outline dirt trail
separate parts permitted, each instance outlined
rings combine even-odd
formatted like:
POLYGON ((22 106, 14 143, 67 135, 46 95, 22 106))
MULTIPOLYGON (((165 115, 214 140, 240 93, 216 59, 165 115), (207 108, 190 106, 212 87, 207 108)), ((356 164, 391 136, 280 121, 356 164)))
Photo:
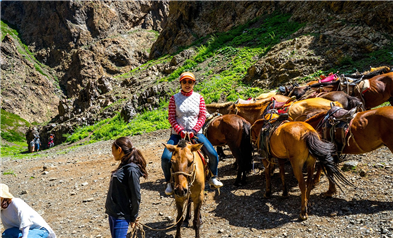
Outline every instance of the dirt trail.
MULTIPOLYGON (((281 198, 281 184, 277 169, 272 181, 273 195, 271 199, 263 199, 264 179, 259 169, 260 163, 256 161, 254 173, 249 175, 248 185, 238 188, 233 185, 236 173, 232 168, 233 157, 219 163, 219 175, 224 184, 220 196, 214 191, 207 189, 205 202, 202 209, 203 224, 201 228, 202 237, 376 237, 393 237, 393 178, 392 174, 393 160, 392 155, 388 149, 384 147, 371 153, 359 156, 351 156, 350 159, 359 162, 356 170, 344 173, 358 188, 356 189, 349 188, 329 199, 323 198, 322 193, 327 190, 327 179, 323 177, 320 184, 312 191, 309 203, 309 219, 305 221, 298 221, 300 209, 300 192, 289 164, 286 166, 287 180, 291 193, 287 199, 281 198), (361 170, 366 172, 365 178, 358 175, 361 170)), ((27 159, 2 158, 2 169, 1 182, 9 185, 11 193, 23 199, 42 215, 55 231, 58 237, 110 237, 107 217, 103 210, 111 171, 117 164, 111 157, 111 141, 105 141, 70 149, 63 146, 40 152, 43 157, 27 159), (7 171, 15 174, 2 175, 7 171)), ((140 212, 141 222, 155 228, 164 228, 171 225, 176 214, 172 197, 165 196, 160 157, 163 150, 163 145, 169 137, 169 129, 131 137, 134 146, 141 149, 148 161, 149 180, 142 179, 142 200, 140 212)), ((174 237, 175 227, 167 231, 153 231, 146 229, 146 237, 174 237)), ((193 237, 194 231, 190 228, 183 228, 183 237, 193 237)))

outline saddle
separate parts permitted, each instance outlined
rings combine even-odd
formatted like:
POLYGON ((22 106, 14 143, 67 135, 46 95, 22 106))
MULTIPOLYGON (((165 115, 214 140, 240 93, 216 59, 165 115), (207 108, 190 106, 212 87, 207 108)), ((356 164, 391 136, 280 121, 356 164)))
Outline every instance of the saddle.
POLYGON ((265 115, 265 122, 261 130, 259 135, 257 145, 258 143, 258 149, 261 156, 265 158, 271 158, 270 145, 270 140, 271 136, 277 128, 278 127, 282 124, 288 122, 288 114, 275 114, 276 110, 275 109, 271 109, 267 115, 265 115))
POLYGON ((347 143, 347 138, 353 118, 356 116, 357 108, 354 108, 350 110, 346 110, 340 107, 333 106, 327 113, 323 120, 318 124, 317 129, 322 127, 322 134, 324 139, 328 139, 335 144, 338 150, 340 156, 347 143), (334 137, 338 129, 341 133, 341 140, 334 137))
POLYGON ((213 112, 215 113, 210 114, 207 116, 204 124, 202 128, 202 132, 206 137, 207 135, 207 131, 210 125, 214 120, 220 116, 221 116, 223 115, 217 112, 213 112))
POLYGON ((274 109, 277 110, 273 112, 273 113, 278 114, 288 114, 289 109, 290 107, 293 103, 296 98, 297 97, 292 97, 285 102, 280 102, 276 101, 274 97, 272 97, 271 100, 270 104, 266 107, 265 111, 262 116, 264 117, 264 116, 270 112, 271 114, 270 110, 274 109))

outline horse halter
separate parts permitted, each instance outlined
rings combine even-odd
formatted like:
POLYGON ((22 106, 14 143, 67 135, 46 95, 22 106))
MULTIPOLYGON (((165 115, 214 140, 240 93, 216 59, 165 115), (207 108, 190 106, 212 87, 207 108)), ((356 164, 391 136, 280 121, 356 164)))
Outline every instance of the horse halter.
MULTIPOLYGON (((171 178, 174 183, 175 183, 173 177, 177 175, 182 175, 186 177, 188 182, 188 187, 191 188, 194 182, 195 182, 196 174, 196 170, 195 155, 193 151, 193 161, 191 165, 186 167, 188 168, 192 166, 192 170, 191 173, 188 173, 181 171, 174 172, 172 166, 171 166, 170 170, 171 174, 171 178)), ((190 193, 190 188, 189 190, 188 188, 187 195, 191 194, 190 193)))

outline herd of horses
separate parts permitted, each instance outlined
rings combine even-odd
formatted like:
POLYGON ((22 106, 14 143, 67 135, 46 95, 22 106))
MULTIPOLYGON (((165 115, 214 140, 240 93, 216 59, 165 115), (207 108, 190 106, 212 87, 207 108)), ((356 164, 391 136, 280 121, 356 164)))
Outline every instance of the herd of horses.
MULTIPOLYGON (((284 163, 289 160, 301 192, 301 205, 300 220, 308 219, 307 205, 311 190, 318 184, 322 170, 326 175, 329 181, 329 188, 325 195, 332 196, 336 191, 336 186, 354 186, 344 177, 337 165, 344 154, 359 154, 372 151, 384 145, 393 153, 393 107, 388 106, 370 109, 388 101, 393 105, 393 72, 385 72, 370 78, 355 76, 350 76, 363 84, 363 89, 349 90, 349 82, 344 88, 342 79, 329 83, 311 82, 304 86, 292 85, 276 92, 267 93, 248 101, 241 100, 234 102, 206 104, 209 113, 220 112, 207 125, 205 132, 207 137, 220 154, 221 146, 228 145, 236 161, 238 169, 235 185, 246 184, 246 174, 251 170, 254 147, 260 154, 265 168, 266 186, 264 197, 271 197, 270 175, 274 168, 273 158, 278 160, 283 188, 283 196, 288 196, 288 190, 285 183, 284 163), (303 175, 303 168, 305 164, 307 174, 307 181, 303 175)), ((175 192, 175 198, 178 211, 176 237, 181 237, 180 228, 184 220, 188 225, 191 209, 191 200, 194 204, 194 222, 195 236, 199 238, 199 229, 201 222, 200 209, 204 198, 205 178, 207 174, 201 159, 202 155, 197 152, 203 146, 199 144, 191 144, 182 141, 177 145, 165 145, 167 149, 173 152, 172 159, 172 173, 175 192)))

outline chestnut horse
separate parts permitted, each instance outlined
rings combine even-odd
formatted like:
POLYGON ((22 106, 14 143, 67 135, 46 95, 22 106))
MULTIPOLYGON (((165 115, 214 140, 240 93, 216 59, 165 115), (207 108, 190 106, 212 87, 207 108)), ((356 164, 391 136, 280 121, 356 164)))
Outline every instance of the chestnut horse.
MULTIPOLYGON (((350 184, 341 173, 334 162, 332 155, 335 151, 335 147, 333 143, 321 141, 315 129, 305 122, 287 122, 277 127, 270 138, 270 150, 272 158, 278 158, 280 162, 280 172, 282 181, 284 188, 284 196, 288 194, 285 182, 283 166, 285 161, 284 159, 288 159, 292 166, 294 175, 298 181, 301 192, 301 208, 300 219, 304 220, 308 218, 307 209, 307 205, 313 183, 313 176, 316 160, 320 162, 330 181, 335 184, 339 181, 345 184, 350 184), (307 167, 307 183, 306 185, 302 170, 305 163, 307 167)), ((265 197, 271 197, 270 171, 269 166, 271 166, 268 158, 263 160, 265 168, 266 186, 265 197)), ((262 119, 255 122, 252 127, 253 139, 255 135, 259 135, 256 143, 259 148, 260 132, 265 120, 262 119)))
MULTIPOLYGON (((341 152, 344 154, 360 154, 370 152, 384 145, 388 147, 393 154, 393 106, 387 106, 375 109, 357 113, 350 125, 349 132, 345 139, 347 142, 341 152)), ((310 118, 305 121, 315 128, 317 127, 320 122, 326 115, 327 111, 325 111, 310 118)), ((339 147, 345 145, 339 144, 342 140, 342 134, 340 130, 336 130, 334 137, 339 147)), ((331 197, 336 191, 334 184, 329 183, 329 189, 326 195, 331 197)), ((315 183, 319 182, 320 170, 317 174, 315 183)), ((330 133, 326 133, 328 138, 323 138, 325 139, 330 140, 330 133)))
POLYGON ((392 106, 393 104, 393 72, 389 72, 391 73, 381 74, 383 75, 378 75, 370 79, 369 78, 370 85, 370 89, 364 93, 363 92, 363 96, 365 103, 365 108, 368 109, 378 106, 383 103, 387 101, 389 101, 392 106))
POLYGON ((238 167, 238 171, 236 180, 235 185, 246 184, 246 174, 251 170, 252 166, 252 154, 253 148, 251 142, 250 132, 251 124, 241 117, 237 115, 231 114, 226 114, 218 117, 211 122, 207 129, 206 136, 211 143, 215 146, 219 146, 228 145, 232 153, 236 160, 238 167))
POLYGON ((172 181, 174 184, 174 190, 176 205, 178 213, 177 218, 177 227, 176 238, 181 238, 180 228, 184 220, 187 224, 190 217, 191 209, 191 199, 194 204, 194 215, 193 226, 195 230, 195 237, 200 238, 199 230, 201 223, 201 218, 200 211, 204 198, 205 180, 206 176, 203 162, 198 152, 202 148, 203 144, 189 144, 184 140, 180 140, 178 145, 163 144, 172 153, 171 164, 171 171, 172 181), (187 206, 187 215, 184 219, 184 214, 187 206))

